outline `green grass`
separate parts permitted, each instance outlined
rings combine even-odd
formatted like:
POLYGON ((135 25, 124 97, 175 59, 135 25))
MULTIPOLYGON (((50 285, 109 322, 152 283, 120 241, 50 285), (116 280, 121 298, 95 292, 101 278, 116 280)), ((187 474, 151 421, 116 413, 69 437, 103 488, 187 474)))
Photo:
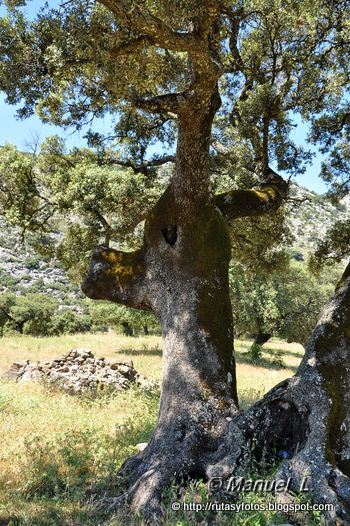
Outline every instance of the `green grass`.
MULTIPOLYGON (((133 389, 114 395, 94 399, 87 397, 73 397, 59 392, 49 391, 35 383, 19 384, 0 382, 0 429, 2 439, 0 443, 0 525, 63 526, 96 526, 103 523, 112 526, 124 524, 142 524, 142 520, 134 516, 106 518, 91 507, 91 503, 105 494, 117 495, 121 490, 121 482, 115 474, 122 461, 136 451, 136 444, 147 441, 155 424, 158 408, 159 394, 133 389)), ((0 339, 0 372, 4 372, 16 360, 29 359, 34 361, 48 359, 65 354, 71 347, 89 347, 96 355, 117 360, 133 360, 136 369, 151 378, 161 379, 161 341, 159 337, 128 338, 110 333, 99 335, 79 335, 50 338, 14 337, 0 339)), ((302 355, 302 347, 275 341, 269 343, 257 364, 250 363, 248 351, 251 341, 236 342, 238 386, 242 407, 251 404, 274 385, 292 374, 302 355), (278 349, 283 363, 274 363, 274 355, 278 349)), ((267 514, 253 512, 236 514, 226 513, 215 515, 205 512, 171 512, 170 502, 179 500, 175 488, 170 488, 165 499, 166 524, 180 526, 195 524, 214 524, 267 525, 273 520, 277 525, 279 519, 267 514)), ((190 487, 182 497, 188 501, 203 501, 207 499, 204 483, 198 483, 190 487)), ((258 498, 267 500, 267 495, 258 498)))

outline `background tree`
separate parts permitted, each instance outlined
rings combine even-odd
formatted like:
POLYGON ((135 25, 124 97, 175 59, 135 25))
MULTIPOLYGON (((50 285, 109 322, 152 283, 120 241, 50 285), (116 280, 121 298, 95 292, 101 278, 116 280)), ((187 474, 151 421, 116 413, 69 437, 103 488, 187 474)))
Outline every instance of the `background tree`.
POLYGON ((164 181, 154 173, 148 177, 137 171, 115 165, 111 154, 97 152, 87 148, 67 150, 62 139, 55 136, 48 138, 40 147, 36 144, 32 152, 21 152, 15 147, 8 144, 0 148, 0 202, 2 216, 9 223, 21 227, 23 235, 28 231, 40 233, 35 247, 44 254, 58 257, 74 280, 81 279, 82 273, 86 267, 86 256, 101 239, 108 245, 110 240, 130 245, 137 243, 137 232, 132 236, 133 230, 148 209, 152 206, 164 187, 164 181))
POLYGON ((66 308, 56 312, 54 314, 52 317, 48 333, 49 335, 66 334, 72 334, 88 332, 91 328, 91 320, 89 316, 81 313, 79 314, 71 310, 66 308))
MULTIPOLYGON (((61 125, 82 126, 92 118, 110 112, 119 118, 113 134, 125 147, 117 161, 130 164, 161 163, 161 157, 150 159, 148 145, 159 140, 166 155, 177 131, 175 173, 165 191, 152 209, 138 219, 146 219, 142 248, 128 253, 102 245, 95 251, 83 289, 88 296, 151 310, 160 318, 164 340, 164 373, 159 419, 148 448, 128 462, 122 471, 128 477, 129 489, 113 506, 128 501, 134 509, 150 514, 159 511, 160 494, 173 477, 200 476, 229 476, 251 458, 250 440, 256 439, 258 450, 279 451, 281 447, 297 453, 283 467, 283 476, 290 475, 295 487, 303 474, 309 473, 310 490, 319 500, 336 503, 336 514, 345 516, 348 487, 348 442, 342 430, 347 420, 348 369, 343 366, 349 350, 345 342, 347 322, 348 279, 346 274, 333 303, 317 327, 297 377, 275 389, 245 417, 238 414, 235 374, 232 352, 233 329, 229 295, 228 268, 231 252, 227 221, 277 210, 286 194, 286 183, 271 170, 271 163, 289 173, 300 171, 309 154, 296 147, 290 137, 295 112, 310 120, 339 110, 348 81, 348 5, 345 1, 300 2, 257 0, 241 3, 187 0, 182 2, 146 1, 141 5, 127 0, 73 1, 56 9, 45 8, 33 22, 26 20, 19 8, 25 1, 8 1, 9 15, 1 21, 1 60, 0 85, 10 103, 25 101, 19 115, 29 115, 35 106, 42 119, 61 125), (229 160, 233 171, 243 179, 248 171, 260 189, 231 190, 215 196, 212 191, 210 152, 212 147, 225 154, 230 145, 236 154, 229 160)), ((90 132, 90 140, 101 143, 105 139, 90 132)))
MULTIPOLYGON (((116 166, 110 152, 93 151, 89 148, 67 150, 62 140, 55 136, 47 139, 41 146, 36 145, 32 152, 21 152, 14 146, 7 144, 0 149, 0 204, 2 215, 9 224, 19 227, 23 238, 28 231, 37 233, 37 238, 31 242, 35 249, 44 256, 56 257, 74 282, 81 280, 93 247, 102 240, 108 244, 111 239, 120 246, 128 248, 139 245, 142 240, 142 231, 132 229, 160 194, 168 178, 166 173, 147 172, 147 176, 135 169, 116 166)), ((122 326, 126 334, 131 335, 133 331, 132 327, 148 331, 148 327, 154 328, 154 319, 148 312, 131 310, 123 306, 106 306, 104 311, 105 321, 98 316, 97 324, 111 327, 122 326), (113 312, 116 318, 112 319, 113 312)), ((55 315, 53 332, 82 332, 88 328, 87 320, 80 319, 72 312, 65 311, 55 315)), ((93 312, 93 319, 97 314, 97 308, 93 312)))
POLYGON ((4 331, 4 327, 9 324, 15 327, 14 321, 10 313, 11 308, 15 303, 16 298, 14 294, 8 293, 6 294, 4 293, 0 295, 0 335, 2 336, 4 331))
POLYGON ((28 294, 27 296, 17 297, 15 303, 10 307, 9 315, 13 321, 15 329, 21 334, 31 334, 35 336, 41 336, 49 334, 49 327, 57 305, 55 300, 44 295, 28 294))
POLYGON ((270 271, 258 271, 252 272, 240 263, 232 264, 230 268, 230 285, 233 299, 235 330, 239 334, 254 338, 254 344, 263 345, 273 336, 280 336, 290 342, 297 342, 304 345, 319 317, 324 306, 333 293, 335 286, 341 274, 337 268, 331 274, 327 271, 316 277, 311 274, 306 264, 292 260, 288 266, 270 271))
POLYGON ((29 293, 25 295, 17 295, 10 293, 3 293, 0 297, 0 323, 1 335, 14 333, 25 334, 29 334, 33 336, 44 336, 68 333, 85 332, 90 329, 91 323, 89 316, 83 313, 78 313, 66 308, 60 309, 59 301, 44 294, 39 294, 29 293))

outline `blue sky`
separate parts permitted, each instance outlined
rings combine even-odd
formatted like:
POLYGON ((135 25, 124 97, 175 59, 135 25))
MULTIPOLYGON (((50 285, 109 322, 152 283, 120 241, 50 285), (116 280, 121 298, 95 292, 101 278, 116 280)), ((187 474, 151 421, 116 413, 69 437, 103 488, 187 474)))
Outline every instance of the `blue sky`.
MULTIPOLYGON (((7 142, 14 144, 19 148, 26 149, 26 145, 38 136, 40 143, 47 136, 56 134, 65 138, 68 147, 79 146, 86 144, 83 137, 87 130, 87 128, 79 132, 72 130, 65 131, 62 128, 44 123, 35 115, 29 118, 23 120, 19 120, 16 115, 16 107, 6 103, 4 95, 0 93, 0 113, 1 117, 0 132, 0 144, 7 142)), ((105 119, 98 119, 97 129, 102 132, 103 130, 110 131, 110 120, 107 116, 105 119)))
MULTIPOLYGON (((1 118, 0 131, 0 145, 7 141, 16 145, 20 148, 23 148, 37 136, 41 142, 47 135, 59 134, 65 138, 68 146, 80 146, 84 143, 83 136, 87 130, 76 132, 69 131, 65 132, 61 129, 41 122, 38 117, 34 116, 25 120, 18 120, 16 117, 16 111, 15 107, 6 104, 3 96, 0 92, 0 114, 1 118)), ((326 186, 322 180, 318 177, 323 157, 316 149, 312 149, 315 154, 312 164, 307 168, 306 173, 295 178, 298 183, 319 193, 326 192, 326 186)), ((305 146, 308 129, 307 125, 296 118, 297 126, 293 133, 292 137, 297 144, 305 146)), ((34 17, 40 7, 44 4, 43 0, 32 0, 27 3, 25 9, 29 17, 34 17)), ((110 121, 107 116, 105 119, 101 119, 97 124, 98 131, 108 130, 110 125, 110 121)), ((49 7, 54 7, 59 4, 59 0, 52 0, 49 7)), ((0 16, 4 14, 4 8, 0 6, 0 16)))

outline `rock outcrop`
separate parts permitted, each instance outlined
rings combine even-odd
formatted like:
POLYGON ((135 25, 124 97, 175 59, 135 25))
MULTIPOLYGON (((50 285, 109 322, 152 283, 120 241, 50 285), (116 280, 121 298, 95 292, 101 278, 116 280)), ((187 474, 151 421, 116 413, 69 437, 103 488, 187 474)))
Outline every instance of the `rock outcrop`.
POLYGON ((74 394, 103 391, 118 391, 126 389, 132 385, 136 385, 148 389, 156 387, 156 382, 145 378, 134 369, 132 362, 110 362, 103 358, 96 358, 90 349, 79 348, 81 349, 71 349, 67 355, 50 361, 33 363, 28 360, 14 363, 9 370, 3 375, 4 379, 13 380, 21 383, 29 381, 40 381, 48 385, 56 387, 69 393, 74 394))

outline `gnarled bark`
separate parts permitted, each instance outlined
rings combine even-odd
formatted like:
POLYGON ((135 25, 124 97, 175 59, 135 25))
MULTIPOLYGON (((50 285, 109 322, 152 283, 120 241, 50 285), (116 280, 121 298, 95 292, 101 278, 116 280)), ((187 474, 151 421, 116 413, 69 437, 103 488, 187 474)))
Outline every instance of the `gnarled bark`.
POLYGON ((315 502, 334 505, 334 511, 326 511, 326 524, 349 525, 350 521, 350 360, 350 266, 348 266, 332 300, 326 307, 306 346, 305 355, 295 376, 279 384, 245 414, 238 415, 234 420, 235 430, 232 437, 244 437, 238 450, 232 474, 239 468, 244 471, 243 458, 248 466, 253 454, 259 459, 264 454, 276 459, 287 457, 275 475, 276 479, 291 479, 291 489, 298 492, 304 479, 311 495, 315 502), (251 444, 255 443, 254 454, 251 444))
POLYGON ((229 293, 228 267, 231 256, 230 240, 226 218, 236 208, 235 217, 255 213, 265 195, 268 201, 258 213, 276 208, 282 201, 280 188, 285 189, 285 184, 279 177, 260 190, 259 199, 255 190, 246 190, 242 201, 240 192, 230 194, 230 209, 225 208, 210 195, 208 156, 212 121, 220 103, 213 71, 202 72, 198 66, 198 90, 184 104, 179 112, 176 172, 172 182, 146 219, 143 248, 139 251, 127 255, 101 246, 95 252, 82 290, 90 297, 114 301, 135 307, 151 309, 159 318, 163 335, 163 381, 158 421, 150 442, 145 450, 126 462, 122 470, 128 482, 128 491, 111 504, 113 508, 127 502, 134 511, 140 511, 149 516, 158 513, 161 494, 172 479, 181 479, 191 476, 209 477, 213 475, 228 476, 232 471, 243 436, 233 438, 233 421, 238 413, 238 408, 233 348, 232 310, 229 293))

